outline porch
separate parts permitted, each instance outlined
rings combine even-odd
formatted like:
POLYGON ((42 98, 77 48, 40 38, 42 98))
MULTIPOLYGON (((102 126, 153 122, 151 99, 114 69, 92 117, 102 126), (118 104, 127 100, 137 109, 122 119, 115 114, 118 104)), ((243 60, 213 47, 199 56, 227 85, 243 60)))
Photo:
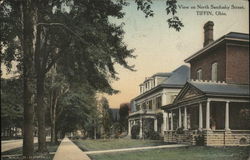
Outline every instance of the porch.
POLYGON ((208 95, 203 93, 205 92, 189 85, 188 83, 182 90, 175 100, 173 104, 168 105, 163 108, 167 114, 166 123, 166 130, 164 133, 164 140, 167 142, 186 143, 210 146, 225 146, 246 145, 250 145, 250 105, 249 98, 232 96, 226 96, 220 97, 215 94, 208 95))

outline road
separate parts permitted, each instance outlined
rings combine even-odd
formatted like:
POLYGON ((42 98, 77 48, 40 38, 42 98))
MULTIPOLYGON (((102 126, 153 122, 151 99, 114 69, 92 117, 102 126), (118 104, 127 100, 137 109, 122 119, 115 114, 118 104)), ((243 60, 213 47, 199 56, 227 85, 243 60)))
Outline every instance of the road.
MULTIPOLYGON (((23 141, 23 139, 18 139, 20 140, 11 140, 1 141, 1 152, 3 152, 13 149, 17 148, 22 147, 23 141)), ((38 141, 37 137, 34 138, 34 143, 37 143, 38 141)), ((50 137, 46 137, 46 140, 49 141, 50 139, 50 137)))

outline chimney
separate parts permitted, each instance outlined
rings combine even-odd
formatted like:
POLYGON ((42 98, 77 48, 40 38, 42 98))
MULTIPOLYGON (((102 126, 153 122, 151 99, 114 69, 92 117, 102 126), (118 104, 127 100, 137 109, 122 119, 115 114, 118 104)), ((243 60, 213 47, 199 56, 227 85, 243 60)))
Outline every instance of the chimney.
POLYGON ((209 21, 204 25, 203 29, 204 27, 204 41, 203 45, 204 47, 210 43, 214 41, 213 38, 213 28, 214 24, 213 21, 209 21))

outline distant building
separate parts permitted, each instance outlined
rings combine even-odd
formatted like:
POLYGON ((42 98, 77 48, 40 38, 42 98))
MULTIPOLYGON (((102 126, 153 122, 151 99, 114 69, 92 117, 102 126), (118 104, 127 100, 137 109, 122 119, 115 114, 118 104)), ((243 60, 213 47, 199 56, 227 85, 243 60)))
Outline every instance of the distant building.
POLYGON ((112 108, 108 109, 110 110, 112 117, 112 121, 114 122, 118 122, 120 119, 119 108, 112 108))
POLYGON ((208 146, 221 146, 244 145, 250 145, 250 115, 249 72, 249 34, 231 32, 223 36, 217 40, 213 42, 213 22, 209 21, 204 26, 205 39, 203 48, 185 60, 185 62, 190 63, 191 80, 186 83, 175 99, 172 104, 167 104, 162 107, 167 113, 167 130, 165 133, 165 141, 170 142, 185 142, 194 144, 201 143, 208 146))
POLYGON ((140 86, 140 95, 131 100, 131 111, 128 118, 128 135, 131 136, 131 128, 135 125, 139 125, 140 127, 139 137, 142 138, 144 134, 143 129, 143 122, 145 122, 144 124, 151 120, 153 121, 153 127, 154 131, 161 133, 162 135, 166 129, 166 115, 161 108, 163 106, 172 103, 175 98, 178 94, 181 89, 189 78, 189 67, 184 65, 169 73, 157 73, 150 77, 145 79, 145 80, 140 86), (163 118, 163 121, 159 120, 163 118))

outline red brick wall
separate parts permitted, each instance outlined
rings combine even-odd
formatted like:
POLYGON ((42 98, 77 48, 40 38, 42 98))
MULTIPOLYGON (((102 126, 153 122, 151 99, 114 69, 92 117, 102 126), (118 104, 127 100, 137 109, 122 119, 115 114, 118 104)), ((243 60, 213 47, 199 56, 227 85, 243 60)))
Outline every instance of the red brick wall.
POLYGON ((221 46, 211 51, 210 51, 204 55, 200 56, 200 57, 195 59, 190 62, 191 66, 191 79, 196 79, 197 74, 197 70, 201 68, 202 70, 202 80, 211 80, 211 74, 212 64, 215 62, 219 63, 218 64, 218 81, 225 81, 226 79, 226 49, 225 45, 221 45, 221 46))
POLYGON ((247 47, 228 45, 227 48, 227 55, 226 64, 227 62, 226 69, 226 82, 228 83, 245 84, 249 84, 249 48, 247 47))

